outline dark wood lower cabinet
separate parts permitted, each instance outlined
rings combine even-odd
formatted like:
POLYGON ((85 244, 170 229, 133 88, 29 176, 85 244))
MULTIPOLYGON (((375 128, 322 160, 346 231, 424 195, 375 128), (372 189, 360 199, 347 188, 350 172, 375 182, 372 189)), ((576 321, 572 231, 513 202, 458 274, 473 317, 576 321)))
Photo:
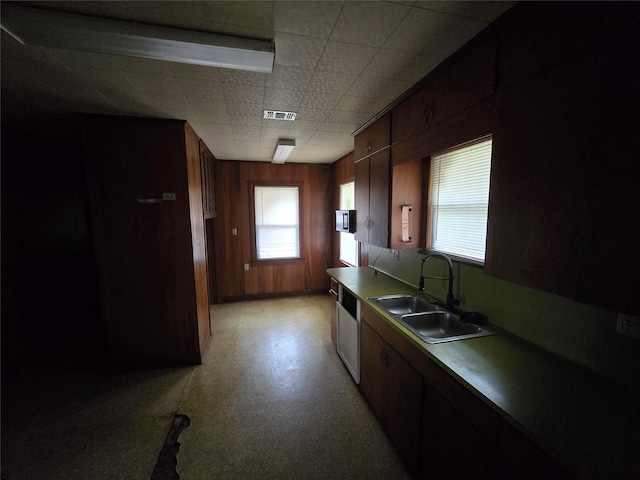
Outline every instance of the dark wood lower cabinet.
POLYGON ((433 361, 371 309, 361 304, 361 360, 360 385, 362 393, 414 478, 429 480, 485 480, 542 479, 567 480, 575 478, 531 440, 433 361))
POLYGON ((421 465, 420 478, 434 480, 449 479, 453 480, 472 479, 484 479, 493 478, 490 474, 491 461, 495 454, 493 445, 459 412, 433 388, 425 386, 423 407, 422 430, 421 465))
POLYGON ((418 372, 414 369, 367 324, 364 320, 361 325, 361 388, 383 428, 396 447, 411 473, 415 475, 419 472, 420 416, 422 389, 422 379, 418 372))

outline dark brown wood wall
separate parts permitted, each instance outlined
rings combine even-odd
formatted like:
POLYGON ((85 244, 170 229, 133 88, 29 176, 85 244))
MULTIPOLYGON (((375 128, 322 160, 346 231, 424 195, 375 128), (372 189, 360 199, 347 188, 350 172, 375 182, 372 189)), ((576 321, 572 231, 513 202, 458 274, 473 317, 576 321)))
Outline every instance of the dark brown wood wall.
POLYGON ((331 266, 332 236, 332 210, 333 200, 331 168, 325 165, 297 164, 276 165, 260 162, 218 161, 216 165, 216 202, 218 206, 217 247, 222 253, 218 267, 220 295, 222 299, 238 299, 242 297, 275 295, 321 291, 328 289, 328 282, 325 270, 331 266), (306 256, 304 261, 263 264, 252 262, 252 246, 250 196, 250 183, 275 182, 302 182, 303 250, 306 256), (244 264, 250 264, 249 270, 244 270, 244 264), (231 233, 237 227, 237 236, 231 233))
MULTIPOLYGON (((354 152, 352 151, 341 158, 332 165, 333 176, 335 180, 333 186, 333 210, 338 210, 340 207, 340 185, 354 180, 354 152)), ((335 219, 332 215, 331 232, 332 230, 332 267, 341 267, 346 266, 339 260, 339 243, 340 241, 339 232, 335 231, 335 219)))

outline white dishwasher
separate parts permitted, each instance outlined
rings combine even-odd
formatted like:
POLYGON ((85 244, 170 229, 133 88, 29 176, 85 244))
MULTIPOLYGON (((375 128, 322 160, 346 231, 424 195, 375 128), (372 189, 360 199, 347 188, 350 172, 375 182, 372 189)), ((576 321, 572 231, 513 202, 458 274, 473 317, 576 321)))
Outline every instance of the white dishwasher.
POLYGON ((339 284, 338 299, 336 303, 337 337, 337 351, 345 365, 357 384, 359 384, 360 378, 360 302, 349 292, 339 284))

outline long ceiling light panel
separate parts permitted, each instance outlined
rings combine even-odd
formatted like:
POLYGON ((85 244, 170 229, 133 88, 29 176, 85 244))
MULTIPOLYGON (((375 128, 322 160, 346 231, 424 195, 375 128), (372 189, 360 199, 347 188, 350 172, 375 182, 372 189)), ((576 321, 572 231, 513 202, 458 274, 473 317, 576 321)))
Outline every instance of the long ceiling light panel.
POLYGON ((20 7, 2 2, 1 28, 23 44, 107 54, 114 54, 174 62, 268 73, 272 72, 275 54, 275 46, 272 42, 166 27, 64 13, 40 9, 20 7))

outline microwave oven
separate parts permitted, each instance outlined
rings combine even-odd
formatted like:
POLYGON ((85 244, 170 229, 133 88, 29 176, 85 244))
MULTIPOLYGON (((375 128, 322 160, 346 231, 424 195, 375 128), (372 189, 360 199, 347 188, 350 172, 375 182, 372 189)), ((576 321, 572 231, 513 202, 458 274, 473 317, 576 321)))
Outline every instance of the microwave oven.
POLYGON ((336 231, 348 233, 354 233, 356 230, 356 210, 336 210, 336 231))

